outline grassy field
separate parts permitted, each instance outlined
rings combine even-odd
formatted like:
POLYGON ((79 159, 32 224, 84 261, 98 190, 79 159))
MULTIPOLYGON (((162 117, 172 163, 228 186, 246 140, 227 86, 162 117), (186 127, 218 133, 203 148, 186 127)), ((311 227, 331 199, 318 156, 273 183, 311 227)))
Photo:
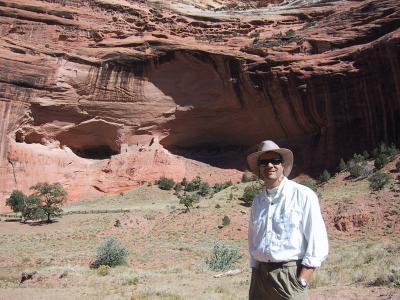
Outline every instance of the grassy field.
MULTIPOLYGON (((144 185, 123 194, 101 197, 71 204, 64 207, 65 212, 98 209, 130 209, 126 213, 82 214, 66 215, 53 224, 30 225, 13 222, 0 222, 0 299, 216 299, 247 299, 250 275, 247 250, 247 223, 249 210, 240 199, 246 186, 252 183, 245 183, 232 186, 210 197, 204 197, 189 213, 185 213, 173 191, 162 191, 156 186, 144 185), (115 237, 129 250, 128 265, 112 268, 108 274, 99 274, 98 270, 89 267, 96 255, 96 248, 105 238, 110 236, 115 237), (213 278, 218 272, 210 270, 206 263, 214 245, 218 241, 237 248, 243 257, 232 268, 240 270, 240 274, 229 277, 213 278), (33 279, 20 284, 21 272, 37 271, 33 279), (229 216, 230 224, 222 227, 223 216, 229 216)), ((400 244, 398 235, 388 236, 383 239, 373 235, 353 237, 342 236, 329 227, 331 249, 328 259, 315 275, 311 288, 311 299, 397 299, 400 282, 400 244), (350 293, 343 295, 343 290, 350 293)), ((354 181, 346 188, 338 184, 327 185, 319 190, 324 202, 330 200, 333 194, 344 198, 351 197, 352 193, 369 192, 366 181, 354 181)))

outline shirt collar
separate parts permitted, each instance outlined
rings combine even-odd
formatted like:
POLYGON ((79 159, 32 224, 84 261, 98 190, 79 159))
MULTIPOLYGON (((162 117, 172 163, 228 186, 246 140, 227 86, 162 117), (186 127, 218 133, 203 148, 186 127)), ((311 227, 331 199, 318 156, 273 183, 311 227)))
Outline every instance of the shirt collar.
POLYGON ((267 190, 265 186, 263 187, 262 196, 263 199, 272 202, 272 200, 281 195, 286 182, 287 182, 287 178, 285 177, 284 177, 278 186, 270 190, 267 190))

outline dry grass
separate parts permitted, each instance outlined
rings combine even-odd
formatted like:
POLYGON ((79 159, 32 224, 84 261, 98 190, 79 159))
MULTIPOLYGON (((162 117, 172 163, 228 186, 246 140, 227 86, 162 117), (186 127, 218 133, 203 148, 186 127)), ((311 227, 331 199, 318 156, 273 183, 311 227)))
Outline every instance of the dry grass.
MULTIPOLYGON (((186 214, 177 208, 179 200, 169 191, 162 191, 154 186, 142 186, 125 194, 98 198, 70 205, 65 210, 114 209, 129 208, 132 212, 100 215, 67 215, 52 224, 32 226, 9 222, 3 222, 0 227, 0 283, 0 299, 76 299, 238 299, 247 299, 250 275, 247 250, 247 221, 249 208, 242 206, 240 198, 247 183, 234 185, 216 194, 211 198, 207 197, 201 200, 199 207, 186 214), (129 249, 128 266, 112 268, 108 274, 99 275, 97 271, 89 268, 90 261, 94 259, 96 246, 107 236, 114 236, 129 249), (239 268, 243 273, 232 277, 212 278, 215 273, 209 269, 205 262, 217 240, 237 247, 243 256, 235 268, 239 268), (19 284, 21 271, 38 271, 41 279, 19 284), (229 216, 231 224, 218 229, 225 215, 229 216), (114 226, 117 219, 121 221, 119 227, 114 226), (221 208, 214 208, 217 203, 221 208)), ((372 284, 382 284, 388 289, 395 285, 400 263, 399 236, 394 236, 386 241, 374 240, 331 240, 331 252, 323 267, 317 271, 312 287, 311 295, 335 283, 339 289, 349 285, 364 288, 372 284)), ((332 186, 333 192, 326 186, 326 195, 338 193, 342 187, 332 186)), ((363 182, 356 182, 353 190, 364 190, 363 182)))

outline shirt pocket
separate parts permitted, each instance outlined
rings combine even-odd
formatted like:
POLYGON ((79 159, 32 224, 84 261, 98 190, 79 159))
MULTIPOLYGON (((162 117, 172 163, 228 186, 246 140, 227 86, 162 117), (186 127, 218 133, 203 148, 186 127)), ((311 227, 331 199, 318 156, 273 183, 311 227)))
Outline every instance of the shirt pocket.
POLYGON ((274 218, 273 230, 276 235, 277 239, 284 240, 289 240, 293 239, 293 235, 296 235, 299 231, 302 225, 302 210, 293 209, 288 212, 287 213, 283 211, 274 218))

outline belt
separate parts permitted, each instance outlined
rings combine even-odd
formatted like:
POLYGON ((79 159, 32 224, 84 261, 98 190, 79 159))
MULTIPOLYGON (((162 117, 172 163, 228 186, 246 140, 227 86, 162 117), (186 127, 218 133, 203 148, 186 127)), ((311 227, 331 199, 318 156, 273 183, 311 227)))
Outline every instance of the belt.
POLYGON ((286 267, 297 266, 301 264, 302 260, 293 260, 295 261, 277 262, 263 262, 259 261, 258 263, 261 265, 263 265, 270 268, 281 268, 286 267))

